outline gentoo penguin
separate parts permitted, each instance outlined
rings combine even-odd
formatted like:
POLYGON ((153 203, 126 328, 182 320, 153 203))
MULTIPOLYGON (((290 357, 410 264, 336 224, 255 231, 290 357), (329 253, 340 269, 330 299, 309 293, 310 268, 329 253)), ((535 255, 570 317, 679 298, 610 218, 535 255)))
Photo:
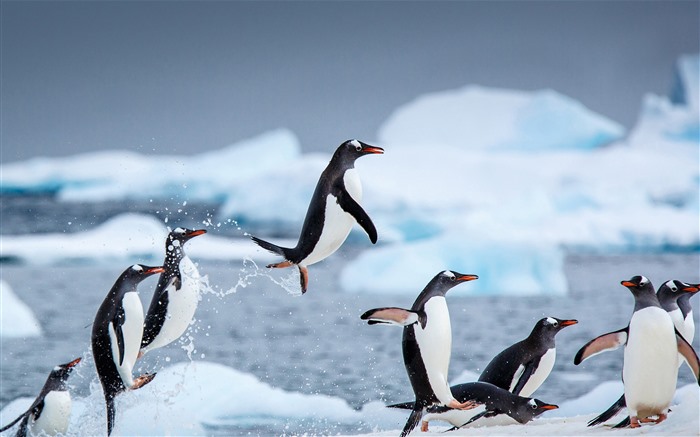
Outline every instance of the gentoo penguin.
POLYGON ((416 398, 414 407, 400 436, 404 437, 418 425, 425 408, 437 404, 459 409, 471 409, 478 405, 473 402, 458 402, 450 391, 447 377, 451 351, 451 329, 450 318, 445 296, 450 289, 460 283, 477 279, 476 275, 462 274, 446 270, 436 275, 426 286, 416 299, 410 310, 393 307, 372 309, 364 313, 361 318, 370 324, 387 323, 404 327, 402 344, 404 363, 416 398))
MULTIPOLYGON (((683 315, 684 319, 684 328, 682 332, 687 333, 687 337, 684 333, 685 338, 691 343, 694 337, 695 329, 695 324, 693 316, 693 311, 692 307, 690 303, 690 298, 697 294, 693 293, 684 293, 678 298, 677 303, 683 315)), ((700 284, 693 284, 694 287, 700 289, 700 284)))
POLYGON ((103 389, 107 410, 107 435, 111 434, 115 416, 114 397, 127 389, 138 389, 152 380, 155 374, 147 374, 134 379, 132 375, 132 370, 138 355, 142 338, 144 318, 142 305, 137 293, 137 285, 147 277, 164 271, 164 267, 151 267, 135 264, 124 271, 119 277, 98 310, 93 324, 92 337, 92 350, 98 375, 103 389))
MULTIPOLYGON (((454 426, 450 431, 472 423, 483 417, 494 417, 498 415, 505 414, 520 423, 525 424, 546 411, 558 408, 558 406, 545 403, 537 399, 519 396, 492 384, 481 382, 472 382, 449 387, 452 393, 459 402, 473 401, 484 405, 469 411, 452 409, 441 405, 434 405, 427 408, 427 413, 423 417, 421 431, 428 432, 428 423, 433 420, 439 420, 448 422, 454 426)), ((414 409, 414 402, 399 404, 389 405, 390 408, 414 409)))
MULTIPOLYGON (((684 316, 678 303, 683 296, 689 298, 698 291, 697 285, 690 285, 678 280, 669 280, 661 285, 657 291, 657 297, 661 306, 671 317, 675 328, 690 345, 694 337, 694 325, 691 327, 685 324, 684 316)), ((624 394, 605 411, 595 418, 588 422, 588 426, 594 426, 603 423, 616 415, 620 410, 626 406, 624 394)), ((629 423, 629 418, 626 418, 615 427, 626 427, 629 423)), ((685 360, 681 355, 677 366, 681 367, 685 360)))
POLYGON ((357 140, 347 140, 338 147, 326 168, 321 175, 308 208, 297 245, 293 248, 284 248, 255 237, 251 239, 266 250, 285 257, 283 262, 268 265, 267 268, 283 268, 297 265, 300 273, 301 291, 305 294, 308 284, 308 275, 307 266, 319 262, 334 253, 346 239, 355 220, 365 231, 373 244, 377 242, 377 231, 369 216, 361 206, 362 196, 362 188, 358 173, 354 167, 355 159, 368 154, 380 154, 384 152, 382 148, 369 145, 357 140))
POLYGON ((538 321, 527 338, 510 346, 494 357, 481 374, 478 380, 482 382, 487 382, 518 395, 528 397, 543 383, 550 373, 554 365, 556 356, 555 335, 565 327, 576 324, 578 320, 565 320, 552 317, 547 317, 538 321))
POLYGON ((628 326, 620 330, 602 335, 590 341, 579 350, 574 360, 576 366, 590 356, 624 345, 623 379, 625 400, 630 416, 630 426, 634 428, 639 427, 641 422, 652 422, 659 423, 666 419, 668 408, 675 392, 678 369, 678 352, 687 360, 697 381, 700 375, 700 360, 690 345, 675 329, 670 315, 662 309, 651 282, 645 276, 635 276, 629 280, 620 283, 631 291, 635 299, 635 307, 628 326))
POLYGON ((207 230, 191 230, 178 227, 169 233, 166 240, 166 255, 163 265, 164 271, 160 277, 145 319, 141 349, 142 354, 154 349, 164 346, 179 338, 185 331, 192 321, 200 298, 200 275, 196 266, 184 252, 184 244, 191 238, 204 234, 207 230))
POLYGON ((28 430, 31 435, 44 434, 48 435, 65 434, 68 428, 72 406, 71 397, 66 382, 74 367, 80 362, 82 358, 78 358, 68 363, 59 365, 53 368, 39 394, 29 409, 22 414, 9 424, 1 428, 0 432, 7 430, 21 420, 16 436, 25 437, 28 430))

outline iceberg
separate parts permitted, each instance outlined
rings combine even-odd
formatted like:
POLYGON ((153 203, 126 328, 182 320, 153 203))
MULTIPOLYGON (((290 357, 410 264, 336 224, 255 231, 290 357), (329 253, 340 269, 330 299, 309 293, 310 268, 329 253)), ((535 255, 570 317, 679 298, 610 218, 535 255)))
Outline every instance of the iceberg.
MULTIPOLYGON (((72 234, 60 233, 51 234, 5 235, 1 236, 0 257, 5 260, 11 260, 28 264, 45 265, 67 264, 71 262, 94 263, 109 263, 114 262, 133 263, 137 262, 155 264, 162 262, 164 255, 164 244, 169 228, 154 216, 144 214, 126 213, 114 217, 93 229, 72 234)), ((194 260, 214 260, 251 259, 267 261, 274 259, 273 255, 263 250, 246 238, 226 238, 210 233, 187 243, 186 252, 194 260)))
POLYGON ((36 317, 30 307, 20 300, 5 280, 0 279, 0 338, 10 338, 33 337, 40 336, 42 333, 41 325, 36 317))
POLYGON ((594 149, 623 138, 625 130, 621 125, 590 110, 574 99, 551 90, 543 90, 532 92, 498 89, 470 85, 463 88, 424 95, 397 109, 379 129, 379 143, 398 145, 436 145, 449 146, 470 150, 487 150, 494 151, 515 150, 532 152, 561 149, 594 149))

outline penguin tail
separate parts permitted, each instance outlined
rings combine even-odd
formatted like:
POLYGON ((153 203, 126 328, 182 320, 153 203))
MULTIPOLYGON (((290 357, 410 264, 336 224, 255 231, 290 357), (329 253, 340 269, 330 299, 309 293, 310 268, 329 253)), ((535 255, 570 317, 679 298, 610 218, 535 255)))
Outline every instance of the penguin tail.
MULTIPOLYGON (((264 249, 272 253, 282 256, 287 260, 289 260, 290 254, 290 249, 282 247, 276 245, 256 237, 251 236, 251 240, 264 249)), ((279 267, 286 267, 290 266, 292 264, 282 265, 286 263, 280 263, 279 267)), ((278 267, 276 264, 275 267, 278 267)))
POLYGON ((389 405, 387 405, 387 409, 388 408, 407 409, 412 410, 414 409, 415 402, 404 402, 404 403, 400 403, 389 405))
POLYGON ((626 407, 626 403, 625 399, 624 394, 605 411, 590 421, 588 422, 587 426, 593 426, 601 424, 605 422, 615 416, 622 408, 626 407))
POLYGON ((105 400, 106 400, 107 415, 107 436, 110 436, 113 428, 115 417, 115 405, 113 396, 107 396, 105 400))
POLYGON ((413 431, 417 427, 421 420, 422 416, 423 409, 419 407, 414 406, 408 419, 399 437, 405 437, 413 431))
POLYGON ((27 411, 8 424, 1 428, 0 427, 0 432, 3 432, 9 429, 14 426, 17 422, 26 418, 29 412, 27 411))

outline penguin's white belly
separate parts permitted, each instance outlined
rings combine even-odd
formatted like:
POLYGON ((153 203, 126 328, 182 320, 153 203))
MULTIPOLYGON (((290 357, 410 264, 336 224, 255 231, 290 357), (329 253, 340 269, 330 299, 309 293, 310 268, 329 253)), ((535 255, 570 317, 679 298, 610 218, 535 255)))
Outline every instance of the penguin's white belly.
POLYGON ((137 358, 140 348, 143 331, 144 316, 141 302, 136 292, 127 292, 122 300, 122 304, 125 314, 125 320, 122 326, 122 331, 124 342, 124 357, 122 363, 120 364, 119 348, 116 333, 112 324, 109 325, 109 330, 113 359, 124 384, 129 389, 133 384, 132 370, 137 358))
POLYGON ((693 317, 693 313, 691 310, 686 316, 683 323, 684 327, 682 334, 687 341, 692 344, 695 334, 695 325, 693 317))
MULTIPOLYGON (((323 227, 317 243, 312 251, 300 264, 307 266, 313 264, 322 260, 334 253, 343 243, 349 234, 355 221, 354 217, 342 209, 338 203, 338 199, 330 193, 326 199, 326 206, 323 227)), ((346 189, 353 199, 359 204, 362 199, 362 189, 358 174, 355 169, 350 169, 345 172, 343 180, 346 189)))
POLYGON ((429 299, 424 306, 427 322, 424 330, 419 322, 413 325, 422 360, 425 367, 430 385, 438 400, 444 404, 448 404, 453 398, 448 383, 448 372, 451 350, 451 327, 449 313, 445 298, 438 296, 429 299))
POLYGON ((170 286, 167 291, 168 295, 168 305, 165 319, 160 331, 151 344, 144 348, 144 352, 164 346, 176 340, 182 336, 192 322, 197 307, 200 299, 200 275, 195 265, 189 257, 185 256, 181 261, 179 265, 182 281, 180 290, 175 290, 175 286, 170 286))
POLYGON ((32 435, 38 435, 44 433, 50 435, 65 434, 68 429, 70 416, 72 408, 71 397, 69 391, 51 391, 44 397, 44 407, 39 418, 35 421, 30 421, 29 427, 32 435))
POLYGON ((480 405, 472 410, 461 410, 453 409, 440 413, 428 413, 423 416, 422 420, 429 422, 436 420, 444 421, 449 423, 456 427, 460 427, 465 424, 472 418, 478 414, 479 414, 486 410, 484 405, 480 405))
POLYGON ((642 418, 657 414, 665 413, 674 395, 678 370, 678 355, 674 329, 670 316, 663 309, 656 307, 648 307, 635 312, 630 322, 628 339, 624 354, 623 378, 626 403, 632 414, 642 418))
MULTIPOLYGON (((530 377, 522 389, 519 395, 525 397, 529 397, 541 386, 553 369, 556 357, 556 348, 551 348, 542 356, 537 368, 530 377)), ((510 392, 514 388, 514 384, 512 385, 510 392)))
MULTIPOLYGON (((694 333, 691 333, 691 338, 689 339, 687 335, 685 321, 681 312, 680 308, 676 308, 675 310, 668 312, 672 320, 673 324, 675 328, 689 343, 692 342, 692 337, 694 333)), ((679 352, 678 357, 679 360, 678 365, 679 369, 685 361, 685 359, 679 352)))

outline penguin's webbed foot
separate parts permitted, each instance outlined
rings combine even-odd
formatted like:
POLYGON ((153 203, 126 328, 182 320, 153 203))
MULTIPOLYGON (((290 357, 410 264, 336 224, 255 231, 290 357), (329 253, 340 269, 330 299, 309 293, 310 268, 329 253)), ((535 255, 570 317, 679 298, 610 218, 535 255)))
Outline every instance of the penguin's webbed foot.
POLYGON ((307 290, 308 282, 308 270, 305 266, 298 265, 298 267, 300 275, 300 281, 301 291, 303 295, 307 290))
POLYGON ((455 399, 453 399, 448 405, 450 408, 462 410, 469 410, 477 407, 482 404, 472 401, 469 400, 462 403, 459 402, 455 399))
POLYGON ((279 263, 269 264, 265 267, 270 268, 285 268, 289 267, 293 265, 293 263, 287 260, 284 261, 279 263))
POLYGON ((429 430, 429 422, 425 420, 423 420, 421 424, 421 432, 428 432, 429 430))
POLYGON ((134 383, 131 388, 131 390, 136 390, 140 388, 141 388, 149 383, 155 378, 156 374, 156 373, 151 374, 147 373, 147 374, 142 375, 134 379, 134 383))
POLYGON ((630 416, 630 428, 638 428, 641 426, 637 417, 638 416, 630 416))

